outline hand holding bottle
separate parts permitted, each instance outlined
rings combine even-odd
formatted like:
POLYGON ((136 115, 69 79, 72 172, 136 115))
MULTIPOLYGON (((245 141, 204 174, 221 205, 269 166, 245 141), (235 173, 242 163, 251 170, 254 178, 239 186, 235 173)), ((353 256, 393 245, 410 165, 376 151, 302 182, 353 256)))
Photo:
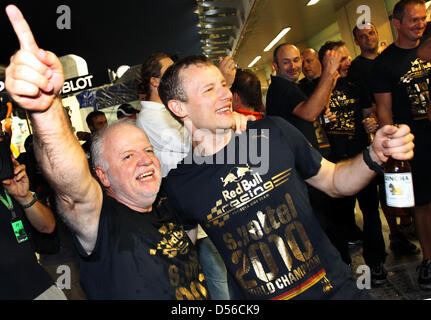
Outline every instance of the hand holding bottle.
POLYGON ((370 157, 376 162, 380 164, 384 163, 391 157, 397 160, 409 160, 413 158, 414 152, 413 153, 414 145, 413 141, 415 137, 410 132, 410 128, 406 125, 400 125, 399 127, 390 125, 386 125, 377 131, 373 142, 370 149, 370 157))

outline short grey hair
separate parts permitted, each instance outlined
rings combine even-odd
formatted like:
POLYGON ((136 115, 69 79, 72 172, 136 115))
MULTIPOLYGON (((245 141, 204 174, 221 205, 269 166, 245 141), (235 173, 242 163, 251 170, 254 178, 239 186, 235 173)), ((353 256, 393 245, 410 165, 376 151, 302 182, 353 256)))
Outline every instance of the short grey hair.
POLYGON ((91 151, 92 164, 93 168, 100 167, 106 171, 110 168, 104 157, 104 153, 103 155, 104 149, 103 142, 104 138, 110 131, 119 126, 126 124, 131 125, 137 127, 135 121, 128 118, 124 118, 119 120, 112 122, 102 129, 98 131, 92 136, 91 151))

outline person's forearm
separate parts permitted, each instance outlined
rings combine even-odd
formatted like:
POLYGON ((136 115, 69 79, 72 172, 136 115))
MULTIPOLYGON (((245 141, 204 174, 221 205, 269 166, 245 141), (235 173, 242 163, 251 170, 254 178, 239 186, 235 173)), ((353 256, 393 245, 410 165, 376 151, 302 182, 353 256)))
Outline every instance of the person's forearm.
POLYGON ((42 233, 53 233, 56 223, 53 213, 50 208, 43 204, 33 196, 32 192, 28 191, 27 195, 22 197, 14 196, 15 200, 22 206, 29 205, 32 201, 36 200, 30 207, 26 208, 22 207, 29 221, 34 228, 38 231, 42 233))
POLYGON ((315 121, 319 116, 325 109, 329 103, 330 96, 332 91, 333 81, 333 75, 323 73, 321 78, 316 88, 313 93, 300 107, 295 109, 294 112, 295 115, 305 120, 310 121, 315 121))
POLYGON ((363 159, 363 154, 361 153, 354 158, 344 161, 340 162, 335 165, 335 169, 333 178, 334 194, 335 196, 340 197, 353 195, 357 193, 365 187, 375 177, 376 173, 367 166, 363 159))
POLYGON ((66 195, 72 199, 70 200, 78 201, 86 195, 88 181, 91 176, 85 154, 77 139, 73 134, 68 121, 67 121, 60 98, 57 97, 50 108, 43 112, 35 112, 31 113, 31 120, 34 131, 34 147, 36 155, 44 173, 48 180, 59 197, 66 195))

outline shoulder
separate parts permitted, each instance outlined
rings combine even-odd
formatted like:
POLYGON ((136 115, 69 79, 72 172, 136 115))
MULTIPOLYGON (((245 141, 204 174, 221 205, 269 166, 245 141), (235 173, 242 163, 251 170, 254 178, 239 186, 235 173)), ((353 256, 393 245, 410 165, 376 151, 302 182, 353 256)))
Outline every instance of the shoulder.
POLYGON ((398 55, 399 51, 398 47, 395 46, 395 44, 391 44, 390 46, 386 48, 383 52, 379 54, 377 58, 375 60, 376 63, 386 62, 387 60, 392 58, 397 55, 398 55))
POLYGON ((297 84, 293 82, 286 79, 284 79, 278 76, 271 76, 271 83, 268 89, 269 91, 269 88, 276 89, 287 89, 295 87, 297 87, 297 84))
POLYGON ((288 138, 286 141, 292 141, 303 134, 293 125, 288 121, 282 117, 278 116, 266 116, 259 120, 248 123, 248 127, 247 132, 249 135, 249 131, 253 129, 269 129, 269 134, 274 135, 278 135, 276 134, 282 135, 288 138))

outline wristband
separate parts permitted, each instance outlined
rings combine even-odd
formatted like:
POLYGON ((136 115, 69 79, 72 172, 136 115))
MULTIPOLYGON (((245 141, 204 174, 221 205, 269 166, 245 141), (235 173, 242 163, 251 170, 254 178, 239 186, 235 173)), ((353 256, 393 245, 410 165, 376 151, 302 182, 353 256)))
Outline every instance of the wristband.
POLYGON ((384 165, 380 165, 371 158, 370 153, 370 146, 368 146, 363 152, 363 159, 369 168, 379 174, 383 174, 384 172, 384 165))
POLYGON ((24 205, 22 205, 23 210, 24 209, 27 209, 34 205, 38 199, 36 194, 32 192, 33 196, 32 202, 31 200, 29 203, 28 203, 24 205))

